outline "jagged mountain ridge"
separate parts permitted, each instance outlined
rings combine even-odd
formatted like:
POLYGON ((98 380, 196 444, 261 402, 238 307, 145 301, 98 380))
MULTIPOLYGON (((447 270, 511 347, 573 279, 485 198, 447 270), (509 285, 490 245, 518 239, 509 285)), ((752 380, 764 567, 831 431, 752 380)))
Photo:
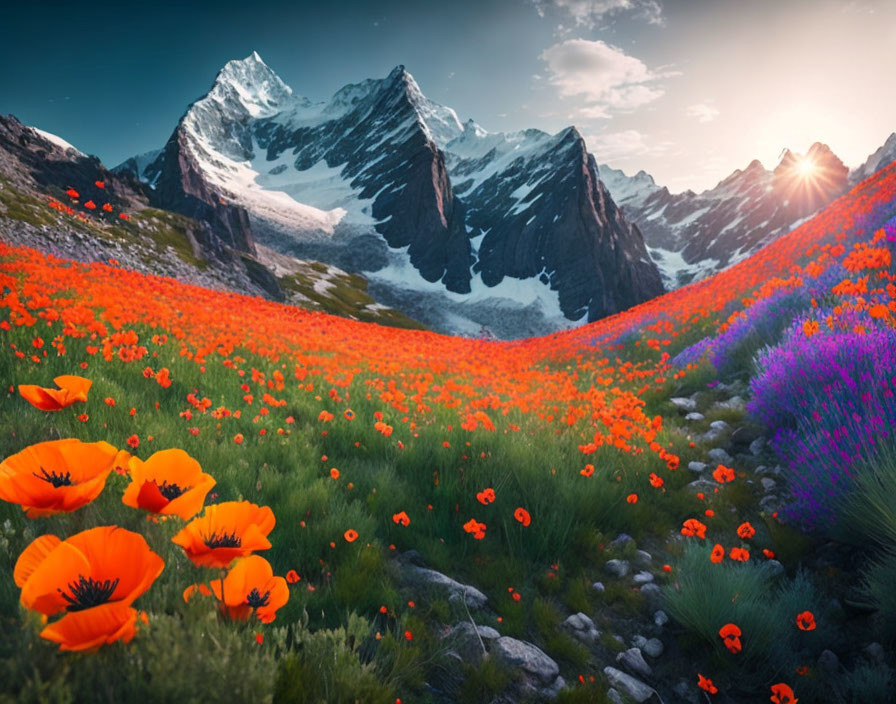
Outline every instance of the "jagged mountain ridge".
MULTIPOLYGON (((255 238, 282 251, 326 261, 364 273, 400 298, 430 296, 436 319, 439 293, 455 315, 468 318, 464 331, 496 319, 505 338, 550 331, 607 315, 659 294, 664 289, 638 229, 626 220, 600 182, 596 164, 574 127, 552 136, 533 129, 517 135, 490 135, 479 128, 462 126, 453 110, 429 101, 402 65, 381 80, 371 79, 340 89, 329 102, 313 103, 296 95, 254 52, 248 59, 228 62, 208 93, 190 106, 160 155, 141 170, 137 159, 121 164, 152 187, 159 201, 178 211, 189 207, 195 198, 211 208, 233 208, 233 214, 219 217, 232 226, 233 239, 250 246, 255 238), (235 220, 240 211, 247 213, 247 224, 235 220)), ((453 327, 429 319, 437 328, 453 327)))
POLYGON ((804 156, 785 150, 776 168, 769 171, 756 159, 743 170, 737 170, 711 189, 697 194, 690 190, 676 194, 656 184, 651 176, 642 171, 630 177, 623 172, 604 165, 600 167, 602 178, 628 218, 636 222, 642 231, 650 253, 662 272, 666 286, 673 288, 707 276, 738 262, 785 233, 845 192, 849 186, 849 170, 825 144, 814 143, 804 156))

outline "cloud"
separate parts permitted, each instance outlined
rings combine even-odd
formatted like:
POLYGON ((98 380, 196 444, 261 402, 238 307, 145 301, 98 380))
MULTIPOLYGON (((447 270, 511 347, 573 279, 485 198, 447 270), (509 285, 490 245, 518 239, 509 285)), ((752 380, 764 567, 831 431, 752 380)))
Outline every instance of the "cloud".
POLYGON ((679 74, 672 72, 653 73, 640 59, 626 54, 623 50, 598 40, 570 39, 551 46, 541 54, 541 59, 547 63, 550 82, 556 87, 562 97, 581 97, 589 104, 580 111, 580 116, 586 119, 596 117, 610 117, 610 110, 630 110, 653 101, 663 95, 664 91, 658 84, 659 79, 679 74))
POLYGON ((564 13, 572 19, 576 25, 592 29, 599 25, 609 23, 616 15, 627 14, 643 19, 652 24, 663 25, 664 21, 662 14, 662 6, 659 0, 533 0, 534 4, 539 15, 544 17, 548 8, 564 13))
POLYGON ((673 144, 667 141, 651 142, 648 136, 634 129, 628 130, 590 135, 585 137, 586 144, 599 162, 619 161, 628 158, 650 154, 654 156, 667 153, 673 144))
POLYGON ((686 114, 690 117, 694 117, 701 123, 707 123, 716 119, 720 114, 719 110, 708 102, 697 103, 686 108, 686 114))

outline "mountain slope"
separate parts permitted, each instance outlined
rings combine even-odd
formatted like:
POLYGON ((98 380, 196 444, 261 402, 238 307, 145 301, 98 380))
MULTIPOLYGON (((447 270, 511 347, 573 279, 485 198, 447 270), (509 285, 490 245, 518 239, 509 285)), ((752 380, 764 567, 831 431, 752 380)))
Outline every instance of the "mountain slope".
POLYGON ((132 158, 118 168, 137 173, 159 202, 179 212, 198 213, 226 224, 234 245, 252 251, 255 240, 280 251, 321 260, 368 275, 391 304, 412 310, 437 328, 453 332, 476 332, 483 324, 505 337, 548 332, 617 312, 663 292, 663 287, 638 230, 626 221, 598 180, 596 167, 578 132, 571 128, 553 136, 533 130, 517 135, 489 135, 479 128, 462 126, 453 110, 430 101, 402 65, 385 77, 345 86, 328 101, 314 103, 295 94, 255 53, 243 60, 231 61, 220 71, 210 91, 190 106, 162 151, 149 165, 132 158))
POLYGON ((850 173, 850 182, 855 184, 867 178, 896 160, 896 132, 893 132, 888 138, 882 146, 872 154, 868 158, 865 162, 850 173))
POLYGON ((778 165, 770 172, 756 159, 743 170, 737 170, 713 188, 698 194, 690 191, 672 195, 667 188, 657 186, 651 177, 642 171, 632 177, 606 166, 601 166, 600 172, 611 193, 619 193, 619 201, 626 214, 642 231, 651 255, 661 270, 667 286, 676 287, 704 277, 740 261, 786 232, 846 191, 848 170, 826 145, 814 143, 804 156, 785 150, 778 165))

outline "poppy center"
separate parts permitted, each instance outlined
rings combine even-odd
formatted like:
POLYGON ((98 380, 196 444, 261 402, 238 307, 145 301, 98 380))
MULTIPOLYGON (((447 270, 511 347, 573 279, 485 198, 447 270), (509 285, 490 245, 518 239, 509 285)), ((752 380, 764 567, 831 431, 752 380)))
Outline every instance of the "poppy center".
POLYGON ((68 588, 72 596, 59 589, 60 595, 70 604, 65 608, 70 612, 85 610, 108 602, 119 583, 120 579, 99 581, 79 574, 79 581, 69 583, 68 588))
POLYGON ((216 532, 204 540, 205 545, 210 549, 221 548, 232 548, 241 547, 241 537, 237 536, 235 532, 231 533, 218 533, 216 532))
POLYGON ((270 594, 270 590, 261 595, 256 587, 247 596, 246 602, 250 607, 255 608, 263 607, 268 605, 270 594))
POLYGON ((177 498, 187 491, 193 487, 181 487, 175 483, 170 484, 166 481, 164 481, 160 484, 154 481, 159 491, 166 500, 171 501, 177 498))
POLYGON ((70 471, 63 474, 60 472, 53 471, 49 472, 41 466, 40 470, 40 474, 33 472, 33 476, 52 485, 54 488, 58 488, 62 486, 69 486, 73 485, 70 471))

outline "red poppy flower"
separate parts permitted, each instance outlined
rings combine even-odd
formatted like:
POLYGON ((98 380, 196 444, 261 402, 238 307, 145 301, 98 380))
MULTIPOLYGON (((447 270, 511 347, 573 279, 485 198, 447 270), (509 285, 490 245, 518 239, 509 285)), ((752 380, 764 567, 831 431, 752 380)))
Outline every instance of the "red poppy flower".
POLYGON ((521 507, 518 507, 514 513, 514 518, 519 522, 525 527, 528 527, 531 523, 531 517, 528 511, 521 507))
POLYGON ((737 529, 737 535, 742 539, 747 540, 755 536, 756 532, 752 525, 748 522, 743 522, 737 529))
POLYGON ((817 629, 814 615, 811 611, 804 611, 796 616, 796 623, 799 629, 803 631, 809 631, 817 629))
POLYGON ((253 611, 262 623, 269 623, 275 620, 277 610, 289 601, 289 590, 286 579, 274 575, 271 565, 262 556, 252 555, 236 561, 223 580, 211 580, 210 587, 215 596, 227 610, 232 619, 247 620, 253 611))
POLYGON ((479 502, 484 505, 487 505, 495 501, 496 496, 494 490, 491 488, 487 488, 482 491, 477 493, 476 497, 479 502))
POLYGON ((57 513, 74 511, 94 500, 103 490, 108 474, 117 467, 126 465, 130 455, 105 442, 85 443, 75 439, 64 439, 34 444, 0 462, 0 499, 21 505, 29 518, 37 518, 57 513))
POLYGON ((749 559, 749 551, 745 549, 737 547, 732 547, 730 551, 729 556, 733 561, 747 562, 749 559))
POLYGON ((286 575, 286 580, 289 584, 293 584, 298 582, 301 578, 295 570, 289 570, 286 575))
POLYGON ((18 389, 21 396, 38 409, 46 411, 57 411, 65 408, 77 402, 86 402, 88 392, 92 384, 91 380, 76 375, 64 375, 56 377, 53 381, 60 388, 56 389, 46 388, 35 385, 19 385, 18 389))
POLYGON ((344 534, 344 538, 347 542, 351 543, 355 541, 359 536, 356 530, 352 529, 347 529, 344 534))
POLYGON ((710 557, 711 562, 717 564, 722 562, 725 556, 725 550, 723 546, 717 543, 713 548, 710 557))
POLYGON ((217 484, 214 478, 203 472, 198 462, 181 449, 170 449, 154 453, 145 462, 133 456, 128 464, 131 480, 122 497, 122 502, 126 505, 165 515, 176 515, 185 520, 189 520, 201 510, 207 494, 217 484))
POLYGON ((636 504, 638 501, 638 495, 634 493, 630 494, 626 497, 626 502, 630 504, 636 504))
POLYGON ((595 469, 592 464, 586 464, 584 468, 580 470, 580 474, 585 477, 591 477, 594 473, 595 469))
POLYGON ((392 518, 393 522, 397 524, 405 527, 409 526, 410 522, 409 517, 405 511, 401 511, 401 512, 394 514, 392 518))
POLYGON ((796 704, 798 701, 791 687, 784 683, 779 683, 771 686, 772 697, 771 695, 770 700, 774 704, 796 704))
POLYGON ((650 473, 649 478, 650 484, 655 488, 661 488, 664 484, 664 480, 660 477, 654 473, 650 473))
POLYGON ((715 694, 719 691, 711 679, 705 678, 702 674, 698 673, 698 687, 703 690, 711 694, 715 694))
POLYGON ((271 545, 267 538, 275 524, 275 516, 269 507, 256 505, 247 501, 237 502, 233 501, 207 506, 202 516, 193 519, 172 538, 172 542, 182 547, 190 560, 198 566, 217 567, 227 567, 234 559, 247 556, 257 550, 269 549, 271 545))
POLYGON ((720 483, 725 483, 734 481, 735 477, 735 473, 733 469, 724 466, 720 464, 713 473, 713 478, 720 483))

